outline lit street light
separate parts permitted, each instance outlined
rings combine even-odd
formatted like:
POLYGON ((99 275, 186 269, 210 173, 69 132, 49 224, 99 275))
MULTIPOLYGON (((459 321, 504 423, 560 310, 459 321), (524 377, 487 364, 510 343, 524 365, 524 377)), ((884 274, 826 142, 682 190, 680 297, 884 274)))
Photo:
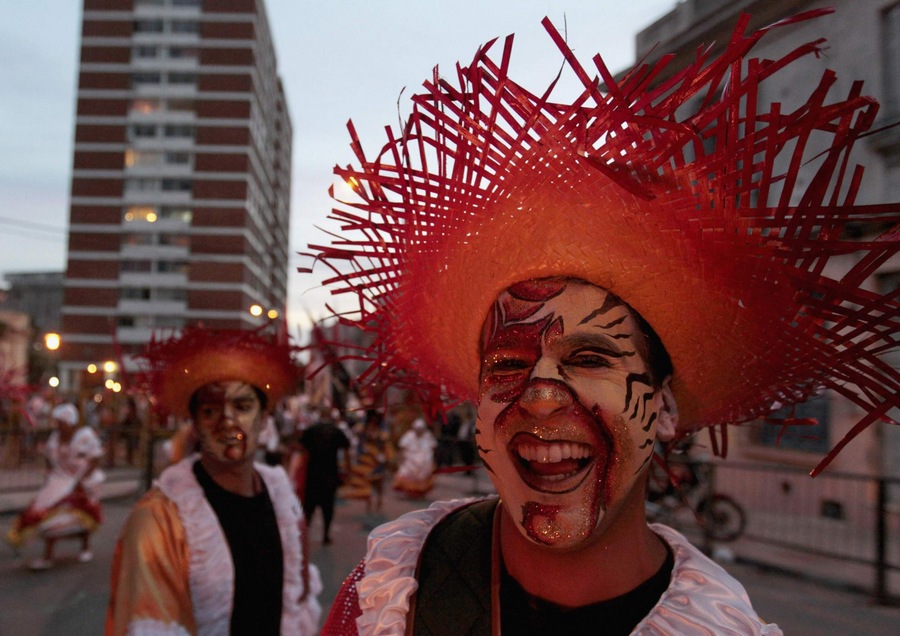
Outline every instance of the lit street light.
POLYGON ((46 348, 51 351, 55 351, 58 350, 61 344, 61 338, 60 334, 54 332, 50 332, 44 335, 44 343, 46 348))

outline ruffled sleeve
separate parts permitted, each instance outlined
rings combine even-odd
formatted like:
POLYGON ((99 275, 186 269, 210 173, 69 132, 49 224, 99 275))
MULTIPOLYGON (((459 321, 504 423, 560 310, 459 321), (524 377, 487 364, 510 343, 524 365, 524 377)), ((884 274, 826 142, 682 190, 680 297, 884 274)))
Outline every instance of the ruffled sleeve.
POLYGON ((369 636, 402 636, 405 632, 411 598, 418 586, 415 576, 419 555, 430 531, 437 523, 453 511, 471 503, 477 499, 434 502, 429 508, 408 513, 393 521, 378 527, 370 533, 363 577, 356 584, 361 615, 356 620, 359 634, 369 636))
POLYGON ((670 584, 655 607, 633 632, 642 636, 668 636, 672 634, 706 634, 718 636, 781 636, 782 632, 778 625, 763 622, 753 609, 747 593, 741 584, 717 564, 704 555, 678 532, 663 525, 653 524, 650 528, 665 541, 673 550, 675 561, 670 584))
POLYGON ((111 595, 106 624, 106 635, 132 635, 139 636, 188 634, 196 632, 190 597, 188 573, 189 555, 184 531, 175 504, 159 491, 155 489, 148 492, 135 506, 124 527, 114 554, 111 581, 111 595))

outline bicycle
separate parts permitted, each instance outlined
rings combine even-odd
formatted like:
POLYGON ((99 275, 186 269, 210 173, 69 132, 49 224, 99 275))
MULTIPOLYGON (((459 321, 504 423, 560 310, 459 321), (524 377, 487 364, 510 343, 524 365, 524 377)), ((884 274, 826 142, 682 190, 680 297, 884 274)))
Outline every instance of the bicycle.
POLYGON ((710 463, 677 457, 670 459, 666 467, 662 461, 654 461, 651 467, 647 501, 645 505, 649 521, 676 525, 681 511, 689 510, 704 536, 709 540, 721 542, 731 542, 740 537, 746 528, 746 514, 742 506, 731 496, 712 491, 710 475, 712 468, 710 463))

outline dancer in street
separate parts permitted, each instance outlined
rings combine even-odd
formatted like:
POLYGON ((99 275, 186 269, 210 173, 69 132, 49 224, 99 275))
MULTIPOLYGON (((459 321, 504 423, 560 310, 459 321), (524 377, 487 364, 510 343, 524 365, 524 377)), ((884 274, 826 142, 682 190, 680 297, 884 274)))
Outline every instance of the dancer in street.
POLYGON ((123 529, 114 557, 106 632, 114 635, 211 634, 316 634, 320 612, 317 596, 322 587, 316 567, 309 564, 302 510, 283 468, 254 462, 267 409, 292 388, 298 376, 290 346, 253 332, 213 330, 190 326, 168 340, 150 342, 144 354, 149 364, 150 386, 157 405, 179 416, 190 416, 199 444, 199 453, 192 454, 166 469, 134 508, 123 529))
POLYGON ((383 419, 381 413, 373 408, 366 412, 366 416, 363 428, 359 435, 358 448, 355 462, 345 483, 338 492, 342 498, 365 500, 367 513, 382 511, 384 483, 389 468, 394 459, 394 452, 389 433, 383 428, 383 419))
POLYGON ((97 490, 106 477, 98 466, 104 452, 99 438, 91 428, 81 423, 77 409, 72 403, 62 403, 52 409, 51 418, 54 429, 46 443, 45 454, 49 467, 47 480, 29 505, 15 520, 7 535, 8 540, 17 550, 35 533, 45 542, 43 556, 30 562, 30 568, 39 571, 53 566, 57 540, 75 537, 80 543, 79 561, 86 562, 94 558, 90 546, 90 537, 102 521, 101 506, 97 490))
POLYGON ((418 416, 413 422, 409 430, 402 435, 398 443, 401 459, 393 481, 393 488, 412 497, 422 497, 432 490, 434 485, 436 439, 423 418, 418 416))

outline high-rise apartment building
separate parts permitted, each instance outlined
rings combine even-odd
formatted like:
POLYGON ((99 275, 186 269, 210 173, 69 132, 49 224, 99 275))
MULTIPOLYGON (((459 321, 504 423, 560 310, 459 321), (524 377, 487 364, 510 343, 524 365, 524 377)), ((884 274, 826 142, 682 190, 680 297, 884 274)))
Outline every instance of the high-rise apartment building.
POLYGON ((84 0, 71 194, 70 227, 62 325, 61 371, 64 388, 75 389, 85 377, 84 368, 123 358, 149 340, 152 332, 200 322, 210 327, 251 328, 269 320, 282 321, 286 297, 292 131, 263 0, 84 0))

